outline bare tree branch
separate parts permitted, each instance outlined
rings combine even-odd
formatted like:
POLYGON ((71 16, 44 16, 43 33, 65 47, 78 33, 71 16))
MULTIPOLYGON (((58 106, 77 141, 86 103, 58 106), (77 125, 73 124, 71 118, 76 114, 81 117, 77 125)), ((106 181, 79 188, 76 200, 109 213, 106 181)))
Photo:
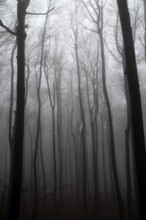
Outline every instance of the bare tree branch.
POLYGON ((16 36, 17 34, 18 33, 14 32, 6 26, 5 26, 1 20, 0 21, 0 26, 7 30, 7 32, 9 32, 11 34, 16 36))
POLYGON ((109 47, 105 39, 104 41, 106 46, 108 50, 112 56, 118 63, 122 64, 122 61, 117 58, 117 56, 115 56, 111 49, 109 47))
POLYGON ((26 12, 27 15, 47 15, 48 14, 56 8, 54 7, 50 9, 46 12, 44 13, 38 13, 26 12))

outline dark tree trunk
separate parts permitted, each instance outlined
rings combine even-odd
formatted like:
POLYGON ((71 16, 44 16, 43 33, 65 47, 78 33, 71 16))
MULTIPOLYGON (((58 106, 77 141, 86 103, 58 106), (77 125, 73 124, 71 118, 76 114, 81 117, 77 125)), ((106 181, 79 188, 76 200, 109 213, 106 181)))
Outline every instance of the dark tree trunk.
POLYGON ((130 141, 131 125, 131 116, 130 111, 129 94, 127 82, 127 79, 125 79, 125 91, 126 95, 127 109, 127 126, 125 130, 125 138, 126 154, 126 173, 127 189, 127 202, 128 216, 128 220, 132 220, 133 219, 132 214, 132 197, 131 192, 132 194, 131 187, 131 180, 130 159, 130 141))
POLYGON ((77 70, 78 84, 79 102, 80 107, 81 121, 82 124, 81 133, 82 151, 83 155, 83 177, 82 184, 83 200, 83 204, 84 214, 86 215, 88 214, 87 207, 87 169, 86 152, 86 142, 85 125, 85 118, 83 104, 82 96, 81 85, 81 77, 79 61, 78 52, 78 46, 77 37, 76 33, 74 33, 75 41, 75 48, 76 64, 77 70))
POLYGON ((76 203, 78 207, 79 203, 79 183, 78 185, 79 177, 78 161, 78 158, 77 143, 75 132, 74 129, 74 109, 73 94, 73 86, 72 77, 71 80, 70 86, 71 90, 71 120, 70 124, 71 130, 71 134, 73 141, 74 156, 74 160, 75 174, 75 181, 76 187, 75 185, 76 191, 76 203))
POLYGON ((63 184, 63 161, 62 144, 62 105, 61 88, 61 83, 62 73, 60 69, 60 67, 58 73, 56 69, 55 70, 55 80, 56 92, 56 96, 57 112, 57 130, 57 137, 58 147, 59 163, 59 194, 60 204, 62 204, 63 194, 62 188, 63 184))
POLYGON ((17 10, 17 18, 18 22, 17 33, 17 82, 17 91, 16 112, 16 129, 14 139, 14 145, 13 160, 11 164, 12 165, 10 177, 11 177, 9 189, 9 200, 8 219, 11 220, 13 219, 18 220, 19 218, 20 211, 21 197, 22 177, 22 173, 23 167, 22 169, 23 161, 23 147, 24 125, 24 117, 25 95, 25 40, 26 36, 25 31, 25 8, 22 1, 18 1, 17 10))
POLYGON ((113 172, 113 175, 115 187, 118 204, 119 215, 120 219, 123 219, 124 217, 124 211, 123 202, 120 189, 118 174, 116 163, 115 147, 114 134, 113 124, 111 108, 108 93, 106 84, 106 80, 105 63, 104 46, 102 33, 102 29, 100 29, 99 32, 100 42, 101 50, 102 68, 102 78, 103 90, 106 104, 107 108, 108 117, 109 127, 110 140, 111 144, 110 146, 111 150, 111 160, 113 172))
POLYGON ((105 142, 104 144, 105 136, 105 131, 104 124, 105 120, 104 119, 104 115, 101 116, 101 120, 102 126, 101 124, 102 130, 102 138, 101 143, 102 141, 101 145, 102 143, 102 162, 103 166, 102 164, 103 168, 103 174, 104 182, 105 196, 106 201, 108 202, 108 196, 107 187, 106 172, 106 165, 105 150, 105 142))
POLYGON ((39 84, 37 90, 38 106, 38 111, 37 122, 36 135, 35 142, 34 159, 33 161, 34 165, 34 200, 33 217, 35 219, 37 219, 38 207, 38 186, 37 169, 37 158, 39 146, 40 131, 41 115, 41 100, 40 93, 41 81, 42 73, 40 69, 39 82, 39 84))
POLYGON ((42 132, 42 128, 41 117, 40 119, 40 155, 41 163, 42 173, 43 187, 43 201, 45 206, 46 202, 46 182, 45 167, 44 158, 43 151, 43 147, 42 132))
MULTIPOLYGON (((37 125, 36 137, 35 144, 34 161, 34 208, 33 212, 34 216, 34 219, 37 219, 38 207, 38 189, 37 172, 37 159, 39 144, 40 135, 41 125, 41 91, 42 73, 43 64, 44 54, 44 49, 45 37, 48 14, 47 16, 46 14, 46 18, 44 24, 42 36, 41 43, 41 49, 40 62, 39 75, 37 89, 38 108, 37 125)), ((44 162, 42 157, 41 156, 41 161, 42 169, 43 179, 44 191, 46 191, 45 174, 44 162)), ((41 149, 40 149, 41 151, 43 150, 41 149)), ((42 147, 41 145, 40 147, 42 147)))
POLYGON ((57 213, 58 212, 57 197, 57 167, 56 150, 56 144, 55 133, 56 129, 55 122, 55 108, 56 104, 55 95, 55 87, 53 82, 53 94, 51 94, 51 92, 49 82, 49 74, 48 76, 49 71, 46 64, 46 59, 45 61, 45 66, 44 70, 46 79, 47 87, 49 98, 52 114, 52 133, 53 149, 53 159, 54 175, 54 184, 53 195, 54 205, 54 209, 57 213))
MULTIPOLYGON (((99 191, 98 174, 98 160, 97 156, 98 146, 98 141, 95 140, 95 136, 99 135, 96 133, 95 135, 95 124, 97 120, 97 111, 95 114, 95 116, 94 116, 92 107, 90 103, 89 85, 87 72, 85 72, 86 76, 87 88, 87 95, 88 105, 90 117, 91 134, 92 142, 92 148, 93 164, 93 174, 94 190, 94 212, 96 213, 99 207, 99 191)), ((96 97, 96 102, 98 102, 98 97, 96 97)))
MULTIPOLYGON (((132 212, 132 199, 131 182, 131 178, 130 161, 130 143, 131 125, 131 109, 130 102, 129 91, 127 79, 126 75, 124 75, 124 87, 126 100, 127 108, 127 113, 126 111, 127 119, 127 123, 125 131, 125 138, 126 156, 126 175, 127 193, 127 206, 128 216, 128 220, 132 220, 133 219, 132 212)), ((125 58, 124 51, 122 51, 122 57, 123 73, 125 73, 125 58)))
MULTIPOLYGON (((131 184, 130 159, 130 143, 131 125, 131 111, 129 95, 129 91, 127 79, 126 75, 124 74, 124 90, 125 94, 127 109, 126 114, 127 118, 127 122, 125 132, 125 138, 126 156, 126 175, 127 193, 127 203, 128 219, 130 220, 133 218, 132 215, 132 205, 131 184)), ((126 73, 125 72, 125 56, 123 48, 120 48, 118 41, 118 21, 119 19, 117 15, 116 33, 115 38, 117 50, 121 57, 122 57, 122 61, 123 73, 126 73)))
POLYGON ((133 143, 136 168, 137 181, 138 185, 139 201, 140 219, 142 220, 146 219, 146 160, 145 143, 144 132, 142 114, 141 98, 140 93, 138 77, 137 70, 135 54, 134 47, 132 32, 130 21, 130 17, 128 9, 127 1, 125 0, 119 1, 121 0, 117 0, 118 7, 119 11, 123 36, 125 55, 126 68, 125 72, 128 82, 131 110, 131 118, 133 133, 133 143))

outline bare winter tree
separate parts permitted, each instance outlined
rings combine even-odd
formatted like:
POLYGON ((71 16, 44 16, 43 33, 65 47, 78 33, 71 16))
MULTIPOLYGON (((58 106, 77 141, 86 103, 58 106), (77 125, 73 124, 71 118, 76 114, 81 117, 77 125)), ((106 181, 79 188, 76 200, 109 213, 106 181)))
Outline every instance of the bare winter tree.
POLYGON ((104 95, 107 108, 108 117, 109 125, 110 139, 111 145, 110 143, 111 151, 111 159, 113 171, 114 181, 118 203, 119 212, 119 216, 122 220, 124 217, 124 211, 122 198, 119 181, 117 168, 116 163, 115 147, 114 134, 113 122, 112 115, 111 107, 108 92, 106 82, 106 69, 105 56, 104 45, 103 32, 104 22, 103 13, 104 5, 103 1, 97 1, 93 0, 95 1, 90 1, 87 3, 86 4, 83 0, 82 2, 89 16, 89 19, 95 24, 95 28, 94 32, 99 36, 100 46, 101 59, 102 67, 102 77, 103 93, 104 95))
POLYGON ((133 138, 133 142, 135 157, 136 171, 138 187, 139 197, 139 202, 140 208, 139 206, 140 214, 140 219, 143 220, 146 218, 146 209, 145 211, 146 203, 146 161, 145 142, 143 124, 142 113, 141 100, 137 70, 135 54, 133 39, 130 21, 130 17, 127 2, 126 0, 123 1, 117 0, 122 29, 124 46, 125 58, 125 74, 127 78, 129 90, 131 109, 131 118, 132 124, 133 138))
POLYGON ((7 30, 9 33, 16 36, 17 44, 17 87, 16 112, 15 121, 14 146, 13 153, 10 171, 11 171, 10 175, 9 196, 9 198, 8 219, 19 219, 21 195, 22 179, 22 173, 23 167, 22 169, 23 161, 23 149, 24 127, 24 118, 25 96, 25 41, 26 37, 25 28, 25 17, 27 13, 30 14, 34 14, 26 12, 28 5, 29 7, 30 0, 26 0, 24 1, 18 0, 17 5, 17 26, 16 31, 17 32, 13 31, 3 24, 3 23, 0 19, 0 26, 7 30))
POLYGON ((143 0, 144 10, 144 26, 145 24, 144 29, 145 34, 144 32, 144 38, 145 52, 145 60, 146 58, 146 0, 143 0))
POLYGON ((86 126, 85 117, 84 106, 83 102, 82 85, 81 70, 79 56, 79 20, 78 22, 79 17, 78 10, 79 4, 76 0, 74 6, 74 8, 75 18, 71 18, 71 27, 73 35, 73 45, 75 56, 76 68, 77 72, 78 88, 78 93, 80 110, 81 122, 81 127, 80 132, 81 138, 82 154, 82 164, 83 174, 82 186, 83 206, 84 214, 87 215, 87 175, 87 166, 86 147, 86 126))

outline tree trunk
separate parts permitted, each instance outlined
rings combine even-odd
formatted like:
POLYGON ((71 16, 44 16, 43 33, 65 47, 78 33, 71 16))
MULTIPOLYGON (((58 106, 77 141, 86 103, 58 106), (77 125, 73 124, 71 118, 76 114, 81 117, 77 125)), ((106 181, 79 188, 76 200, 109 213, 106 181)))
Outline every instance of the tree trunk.
POLYGON ((57 70, 55 68, 55 76, 56 92, 56 96, 57 112, 57 135, 58 149, 59 153, 58 151, 59 159, 59 194, 60 204, 62 204, 63 194, 62 190, 63 182, 63 162, 62 145, 62 108, 61 91, 61 76, 62 78, 61 74, 62 74, 60 70, 60 73, 59 71, 57 76, 57 70))
POLYGON ((73 121, 74 117, 74 109, 73 94, 73 86, 72 77, 71 80, 70 86, 71 90, 71 120, 70 124, 71 130, 71 134, 73 141, 74 156, 74 160, 75 174, 75 181, 76 197, 76 203, 78 207, 79 203, 79 187, 78 180, 79 182, 78 176, 79 178, 78 162, 78 158, 77 143, 76 136, 74 130, 74 126, 73 122, 74 120, 73 121))
POLYGON ((83 205, 84 213, 86 216, 88 212, 87 209, 87 173, 86 150, 86 143, 85 126, 85 117, 84 113, 83 104, 81 88, 81 76, 79 63, 78 50, 78 45, 77 38, 76 34, 74 34, 75 40, 75 48, 76 64, 77 69, 78 85, 79 101, 80 108, 81 120, 82 125, 81 132, 82 149, 83 155, 83 181, 82 185, 83 195, 83 205))
POLYGON ((105 151, 105 142, 104 144, 105 136, 104 122, 106 122, 104 120, 104 116, 103 115, 101 116, 101 120, 102 126, 101 124, 102 130, 102 138, 101 143, 102 141, 101 145, 102 143, 102 162, 103 166, 102 164, 103 168, 103 173, 104 185, 105 195, 105 199, 107 202, 108 204, 108 198, 107 187, 106 172, 106 166, 105 151))
POLYGON ((55 133, 56 129, 55 122, 55 108, 56 104, 55 95, 55 87, 53 82, 53 94, 51 94, 51 92, 49 82, 49 78, 48 74, 49 70, 47 68, 46 63, 46 59, 45 61, 45 66, 46 68, 44 70, 46 79, 47 87, 49 98, 52 114, 52 133, 53 149, 53 159, 54 175, 54 184, 53 195, 54 205, 54 209, 57 213, 58 212, 57 199, 57 168, 56 151, 56 144, 55 133))
POLYGON ((124 46, 125 54, 126 69, 125 72, 128 82, 131 110, 131 118, 133 133, 133 143, 135 158, 137 179, 139 196, 139 201, 140 219, 142 220, 146 219, 146 160, 145 143, 144 132, 142 114, 141 98, 140 93, 138 77, 137 70, 135 54, 134 46, 131 27, 130 21, 130 17, 128 9, 127 1, 125 0, 119 1, 121 0, 117 0, 122 29, 124 46))
POLYGON ((11 220, 13 219, 18 220, 19 218, 20 210, 21 198, 22 176, 23 167, 22 169, 23 161, 23 147, 24 125, 24 117, 25 95, 25 40, 26 36, 25 31, 25 11, 24 2, 20 1, 18 1, 17 8, 17 19, 18 23, 17 32, 17 91, 16 112, 16 130, 14 140, 14 145, 13 160, 11 164, 12 166, 10 176, 11 177, 9 189, 9 200, 8 219, 11 220))
POLYGON ((128 87, 126 79, 125 80, 125 91, 126 95, 127 111, 127 126, 125 130, 125 138, 126 154, 126 178, 127 184, 126 182, 127 186, 127 202, 128 216, 128 220, 132 220, 133 219, 132 214, 132 197, 131 192, 132 194, 131 187, 131 180, 130 163, 130 139, 131 127, 131 123, 130 108, 129 101, 128 96, 129 98, 129 92, 127 87, 128 87))
POLYGON ((43 151, 43 147, 42 132, 42 126, 41 117, 40 119, 40 154, 41 164, 42 172, 43 186, 43 201, 45 206, 46 202, 46 183, 45 168, 44 158, 43 151))
POLYGON ((120 189, 118 174, 116 163, 115 147, 114 134, 113 124, 111 108, 108 93, 106 83, 105 63, 104 46, 102 32, 102 27, 100 30, 99 28, 99 32, 100 42, 101 50, 102 68, 102 78, 103 90, 106 103, 108 116, 109 128, 110 138, 111 146, 110 144, 111 150, 111 159, 113 171, 114 182, 115 186, 116 193, 118 204, 119 215, 120 219, 123 219, 124 217, 124 211, 123 202, 120 189))
POLYGON ((89 85, 87 73, 85 73, 86 75, 87 91, 87 95, 88 105, 90 117, 91 134, 92 142, 92 148, 93 164, 93 174, 94 190, 94 211, 96 214, 98 207, 99 209, 99 191, 98 174, 98 161, 97 156, 98 158, 97 154, 98 155, 97 153, 98 149, 98 143, 96 142, 99 142, 95 140, 95 136, 99 134, 96 133, 95 135, 95 124, 97 120, 97 113, 95 113, 96 115, 94 116, 93 113, 92 108, 90 102, 90 100, 89 95, 90 97, 89 90, 89 85), (95 117, 94 119, 93 116, 95 117))

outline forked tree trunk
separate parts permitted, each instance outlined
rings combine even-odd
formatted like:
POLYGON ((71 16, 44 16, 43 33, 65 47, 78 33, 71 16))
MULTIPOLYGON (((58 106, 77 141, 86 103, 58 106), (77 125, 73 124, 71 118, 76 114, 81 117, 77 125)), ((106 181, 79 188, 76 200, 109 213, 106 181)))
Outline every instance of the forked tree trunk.
POLYGON ((107 110, 108 116, 109 128, 110 140, 111 156, 111 160, 113 172, 113 176, 114 180, 115 190, 117 198, 118 204, 119 218, 122 219, 124 218, 124 210, 122 197, 120 189, 118 174, 116 162, 115 147, 114 133, 113 122, 111 109, 108 92, 107 89, 106 80, 105 63, 104 46, 103 40, 102 29, 100 29, 99 32, 100 42, 101 50, 102 68, 102 77, 103 91, 105 99, 107 110))

